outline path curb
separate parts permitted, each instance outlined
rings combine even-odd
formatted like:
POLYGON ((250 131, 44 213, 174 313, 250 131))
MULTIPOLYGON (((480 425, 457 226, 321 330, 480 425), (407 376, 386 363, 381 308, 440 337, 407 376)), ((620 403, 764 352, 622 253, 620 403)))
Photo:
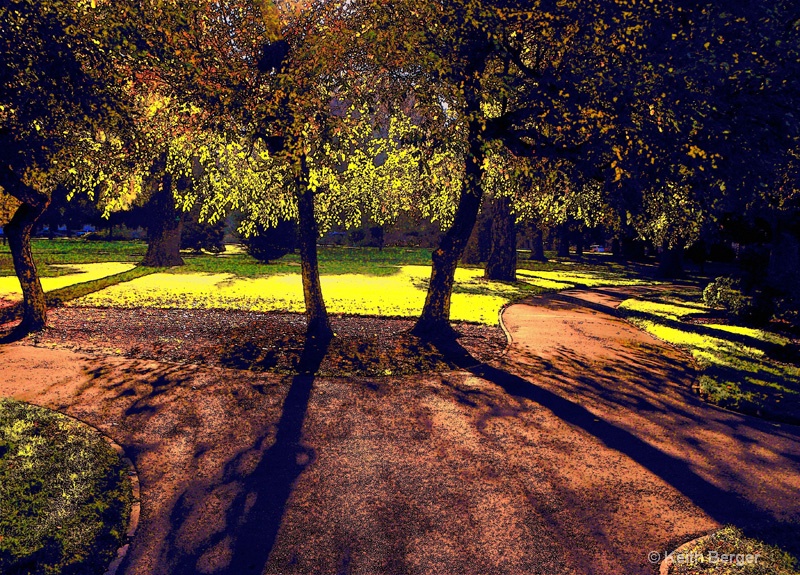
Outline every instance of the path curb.
POLYGON ((689 541, 681 545, 661 561, 659 569, 659 575, 669 575, 670 568, 674 563, 673 557, 682 553, 689 548, 706 540, 711 537, 712 534, 707 534, 689 541))
POLYGON ((115 451, 119 456, 123 464, 127 466, 129 478, 131 482, 132 496, 132 501, 128 526, 125 537, 125 541, 122 546, 118 548, 116 556, 112 561, 104 575, 117 575, 119 569, 128 552, 132 540, 138 528, 141 509, 140 484, 138 473, 132 461, 126 454, 123 448, 115 441, 100 430, 87 423, 81 422, 97 430, 103 438, 115 451))
POLYGON ((498 322, 502 330, 505 335, 507 342, 505 347, 501 353, 493 359, 499 359, 506 356, 511 347, 513 340, 510 332, 506 326, 503 320, 503 316, 505 311, 511 306, 521 302, 516 302, 512 303, 510 302, 503 305, 498 312, 498 322))

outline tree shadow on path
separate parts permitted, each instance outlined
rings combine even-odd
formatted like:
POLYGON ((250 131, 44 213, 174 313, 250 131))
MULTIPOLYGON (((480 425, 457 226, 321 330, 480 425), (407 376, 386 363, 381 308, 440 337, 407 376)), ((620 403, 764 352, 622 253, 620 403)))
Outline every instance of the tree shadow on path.
POLYGON ((758 537, 770 544, 778 545, 800 557, 800 523, 782 521, 737 493, 726 491, 711 483, 692 470, 688 462, 657 449, 632 433, 602 419, 582 406, 513 373, 478 361, 454 339, 446 338, 432 342, 443 355, 455 364, 476 376, 496 384, 513 397, 532 401, 549 410, 560 419, 586 432, 600 441, 606 446, 623 454, 664 481, 689 499, 710 517, 721 524, 733 524, 743 529, 746 535, 758 537))
POLYGON ((273 443, 262 454, 260 460, 252 471, 248 471, 247 458, 251 457, 254 449, 259 452, 269 440, 269 434, 261 439, 261 444, 242 451, 226 463, 221 479, 212 485, 201 488, 202 493, 183 492, 174 507, 170 520, 172 527, 167 545, 169 572, 174 575, 193 575, 201 571, 219 574, 242 575, 262 572, 268 561, 279 531, 286 506, 296 480, 315 459, 315 452, 302 444, 302 431, 316 374, 328 348, 330 341, 307 340, 298 367, 298 375, 293 376, 284 404, 273 443), (235 489, 236 493, 226 510, 222 527, 213 532, 199 535, 200 543, 190 550, 182 550, 181 535, 195 530, 191 516, 197 502, 212 492, 224 492, 227 486, 235 489))

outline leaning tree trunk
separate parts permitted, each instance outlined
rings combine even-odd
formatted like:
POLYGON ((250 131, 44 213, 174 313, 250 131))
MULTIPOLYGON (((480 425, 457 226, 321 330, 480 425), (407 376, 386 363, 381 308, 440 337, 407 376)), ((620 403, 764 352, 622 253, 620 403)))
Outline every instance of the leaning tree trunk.
POLYGON ((469 126, 470 153, 466 161, 464 184, 452 225, 443 236, 438 247, 432 254, 432 272, 428 290, 422 312, 411 333, 429 339, 450 336, 454 333, 449 321, 452 289, 456 269, 476 221, 482 194, 481 178, 484 153, 480 137, 481 123, 476 119, 471 119, 469 126))
POLYGON ((530 259, 537 261, 547 261, 544 251, 544 233, 538 226, 532 225, 533 235, 532 242, 530 259))
POLYGON ((485 279, 510 282, 516 280, 517 253, 516 246, 516 231, 515 218, 512 212, 511 199, 505 195, 494 200, 491 234, 491 248, 484 274, 485 279))
POLYGON ((150 267, 166 267, 183 266, 184 262, 180 254, 180 249, 183 220, 182 212, 177 209, 173 193, 171 175, 165 172, 166 167, 159 166, 161 169, 160 184, 153 194, 148 202, 148 211, 149 221, 147 226, 148 234, 148 248, 145 256, 140 265, 150 267))
POLYGON ((45 194, 36 194, 37 203, 23 203, 18 207, 9 223, 5 226, 4 231, 8 241, 16 274, 19 280, 23 296, 23 314, 21 322, 15 329, 17 334, 24 334, 44 329, 46 325, 47 313, 46 301, 33 256, 31 246, 32 233, 37 221, 45 211, 50 201, 45 194))
POLYGON ((460 260, 464 264, 476 265, 488 260, 491 248, 492 210, 488 207, 488 202, 483 202, 483 208, 480 209, 474 226, 460 260))
POLYGON ((308 185, 308 169, 305 157, 301 157, 301 175, 297 183, 299 189, 298 204, 298 239, 301 262, 301 268, 303 288, 307 320, 307 338, 312 338, 318 341, 327 341, 332 338, 333 333, 322 293, 318 262, 317 242, 318 238, 318 228, 314 210, 314 193, 308 185))

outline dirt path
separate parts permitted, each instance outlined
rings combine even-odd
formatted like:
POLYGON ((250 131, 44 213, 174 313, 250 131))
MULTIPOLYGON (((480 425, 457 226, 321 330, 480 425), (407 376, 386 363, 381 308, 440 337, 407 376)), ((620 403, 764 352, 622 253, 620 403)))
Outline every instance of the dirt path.
POLYGON ((217 573, 323 574, 652 574, 648 552, 664 550, 727 521, 763 531, 770 540, 800 541, 800 428, 775 425, 711 408, 691 394, 692 368, 684 356, 608 313, 623 296, 621 291, 568 292, 509 307, 502 316, 514 341, 505 356, 491 365, 443 374, 375 379, 286 377, 215 368, 77 355, 71 352, 17 345, 0 348, 0 393, 66 411, 104 430, 127 449, 139 469, 143 500, 141 525, 124 568, 125 575, 217 573))

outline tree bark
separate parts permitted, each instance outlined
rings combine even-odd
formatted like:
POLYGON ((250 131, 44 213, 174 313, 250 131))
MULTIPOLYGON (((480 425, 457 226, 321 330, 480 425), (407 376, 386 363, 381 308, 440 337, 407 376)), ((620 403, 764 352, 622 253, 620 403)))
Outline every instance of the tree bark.
POLYGON ((155 180, 160 183, 148 202, 148 248, 145 256, 140 265, 150 267, 171 267, 185 265, 180 253, 181 236, 183 224, 183 213, 176 208, 173 192, 172 176, 166 172, 166 161, 164 157, 162 166, 160 160, 154 163, 154 172, 161 175, 155 180))
POLYGON ((322 293, 319 273, 317 244, 318 236, 318 227, 314 210, 314 194, 308 185, 308 168, 304 155, 301 159, 301 174, 297 181, 298 189, 298 237, 304 298, 307 320, 307 330, 306 337, 321 342, 329 341, 333 337, 333 333, 322 293))
POLYGON ((767 270, 766 284, 777 292, 796 297, 800 296, 800 238, 794 231, 793 226, 776 219, 772 226, 772 237, 769 260, 767 270))
POLYGON ((482 141, 480 137, 481 122, 477 119, 471 119, 469 126, 469 154, 466 161, 464 184, 457 208, 453 224, 443 236, 438 247, 432 254, 432 272, 428 290, 422 312, 411 332, 417 336, 428 339, 453 336, 454 332, 449 322, 451 298, 457 264, 462 255, 476 221, 482 194, 481 180, 483 171, 482 167, 484 155, 482 141))
POLYGON ((564 224, 559 227, 557 233, 557 255, 562 258, 569 257, 569 231, 567 226, 568 225, 564 224))
POLYGON ((612 245, 611 249, 613 257, 617 260, 624 260, 624 256, 622 252, 621 243, 618 237, 614 237, 612 240, 612 245))
POLYGON ((491 235, 491 248, 484 274, 485 279, 511 282, 516 281, 517 254, 516 245, 516 228, 514 216, 512 212, 511 199, 507 197, 498 197, 494 201, 491 235))
POLYGON ((678 278, 684 276, 683 259, 684 246, 681 244, 671 247, 665 240, 662 244, 662 249, 659 258, 659 263, 658 272, 661 277, 666 278, 678 278))
POLYGON ((537 261, 547 261, 544 251, 544 232, 537 226, 532 224, 533 234, 530 259, 537 261))
POLYGON ((31 245, 32 232, 38 220, 47 208, 50 200, 45 194, 37 194, 38 203, 30 203, 24 202, 18 207, 9 223, 4 228, 4 232, 7 237, 16 274, 20 283, 23 296, 23 316, 20 324, 14 330, 19 336, 46 328, 47 312, 46 300, 33 256, 31 245))
POLYGON ((491 232, 492 224, 491 213, 492 209, 489 206, 489 202, 484 201, 482 207, 479 211, 476 221, 460 260, 464 264, 476 265, 488 260, 491 248, 491 232))
POLYGON ((584 251, 584 244, 583 231, 580 229, 578 229, 575 234, 576 250, 576 259, 582 259, 584 251))

